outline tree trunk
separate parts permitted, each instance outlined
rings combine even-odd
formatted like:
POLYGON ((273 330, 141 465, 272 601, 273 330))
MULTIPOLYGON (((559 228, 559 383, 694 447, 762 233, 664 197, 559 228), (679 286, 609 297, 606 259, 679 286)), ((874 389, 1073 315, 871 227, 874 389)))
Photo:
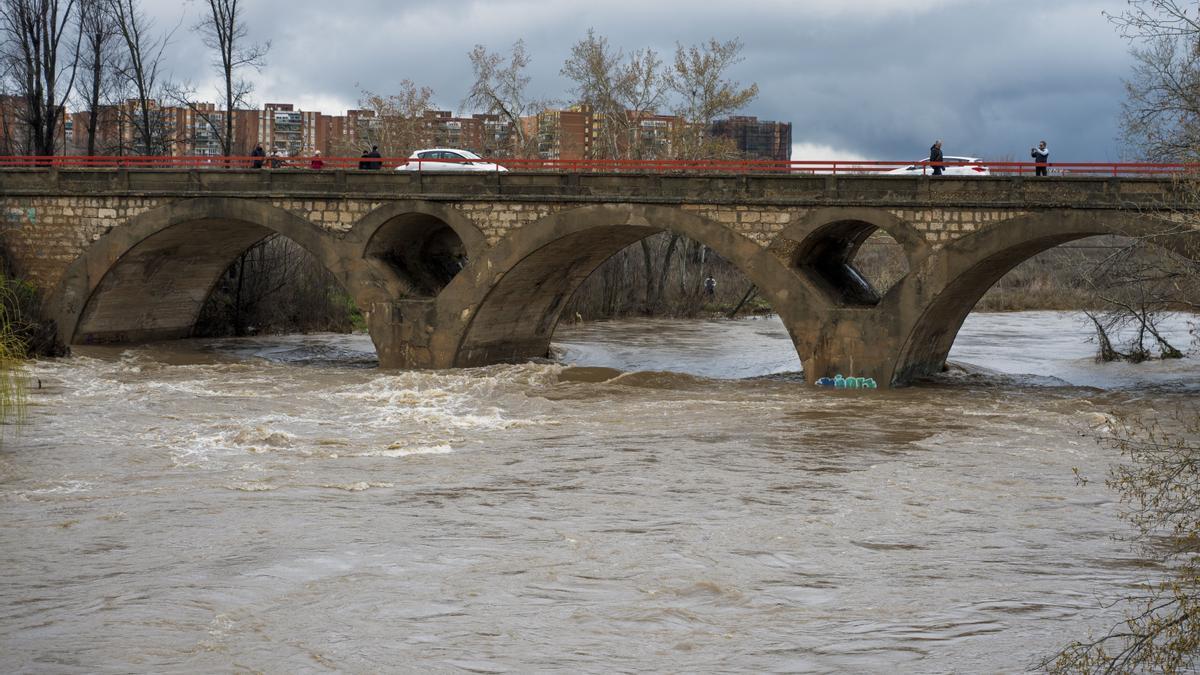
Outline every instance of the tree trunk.
POLYGON ((102 58, 103 42, 95 39, 92 44, 92 75, 88 101, 89 111, 87 132, 88 137, 86 154, 93 157, 96 153, 96 132, 98 127, 99 101, 101 92, 103 68, 102 58))
POLYGON ((245 275, 246 260, 249 250, 241 254, 238 263, 238 276, 234 301, 234 313, 233 317, 234 331, 234 336, 241 337, 245 335, 242 319, 242 294, 245 275))
POLYGON ((680 236, 675 233, 671 233, 663 258, 663 263, 661 267, 656 285, 652 309, 657 309, 661 304, 669 275, 675 249, 678 243, 680 236))
POLYGON ((757 290, 757 286, 752 283, 736 306, 728 313, 727 318, 731 319, 735 317, 738 312, 753 296, 757 290))
POLYGON ((649 242, 651 238, 647 237, 640 241, 643 256, 644 274, 644 281, 645 285, 643 298, 643 313, 650 313, 653 308, 653 289, 654 283, 652 254, 649 242))

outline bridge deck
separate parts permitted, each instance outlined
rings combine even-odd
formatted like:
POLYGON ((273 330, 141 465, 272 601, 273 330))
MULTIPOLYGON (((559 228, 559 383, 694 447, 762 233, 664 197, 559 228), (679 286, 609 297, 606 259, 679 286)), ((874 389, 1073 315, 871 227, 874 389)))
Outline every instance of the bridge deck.
POLYGON ((361 198, 386 199, 545 201, 597 201, 675 204, 682 203, 873 206, 932 206, 1063 207, 1109 209, 1144 205, 1190 207, 1195 186, 1179 177, 920 177, 865 175, 683 174, 643 173, 436 173, 396 172, 138 169, 0 169, 0 195, 29 196, 289 197, 311 199, 361 198))

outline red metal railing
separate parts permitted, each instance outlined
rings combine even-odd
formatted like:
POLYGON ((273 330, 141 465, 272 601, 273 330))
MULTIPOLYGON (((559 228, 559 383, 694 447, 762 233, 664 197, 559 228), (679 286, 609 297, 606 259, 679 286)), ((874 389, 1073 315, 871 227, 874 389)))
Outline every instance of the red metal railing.
MULTIPOLYGON (((460 171, 468 168, 473 171, 540 171, 582 173, 698 173, 846 175, 931 175, 934 167, 928 162, 833 160, 776 161, 768 160, 685 160, 525 159, 507 158, 472 160, 342 157, 258 157, 164 156, 0 156, 0 168, 120 168, 195 169, 358 170, 460 171)), ((1200 173, 1200 163, 1067 163, 1056 162, 1045 165, 1052 176, 1137 176, 1200 173)), ((945 162, 941 165, 948 176, 1032 176, 1039 165, 1031 162, 945 162)))

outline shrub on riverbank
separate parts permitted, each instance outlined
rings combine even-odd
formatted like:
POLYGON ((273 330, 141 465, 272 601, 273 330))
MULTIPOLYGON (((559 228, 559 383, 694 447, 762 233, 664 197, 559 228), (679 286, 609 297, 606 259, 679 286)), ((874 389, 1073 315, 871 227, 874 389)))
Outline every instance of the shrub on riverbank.
POLYGON ((1152 420, 1116 421, 1098 440, 1119 450, 1126 462, 1112 467, 1105 484, 1119 494, 1122 507, 1121 517, 1135 529, 1131 542, 1142 558, 1163 570, 1162 579, 1144 582, 1123 599, 1129 607, 1126 620, 1101 636, 1075 642, 1041 665, 1052 673, 1091 673, 1192 672, 1200 657, 1200 468, 1200 408, 1179 410, 1174 417, 1152 420))
POLYGON ((28 295, 28 288, 20 282, 0 276, 0 426, 22 419, 25 411, 27 382, 24 366, 27 353, 27 342, 25 336, 28 332, 29 323, 21 312, 23 296, 28 295))
POLYGON ((194 331, 198 336, 216 336, 319 331, 347 332, 366 329, 363 317, 349 295, 332 274, 301 246, 285 237, 269 237, 243 253, 224 273, 202 308, 194 331))

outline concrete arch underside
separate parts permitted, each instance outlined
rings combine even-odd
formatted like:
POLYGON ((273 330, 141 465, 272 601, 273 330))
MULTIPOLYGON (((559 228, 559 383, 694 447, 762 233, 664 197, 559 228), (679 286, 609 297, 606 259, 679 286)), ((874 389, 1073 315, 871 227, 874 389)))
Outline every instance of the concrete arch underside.
POLYGON ((313 254, 360 303, 371 300, 354 291, 373 286, 361 279, 361 270, 318 226, 279 208, 248 200, 225 198, 202 198, 178 201, 143 213, 104 235, 69 266, 49 302, 60 340, 65 344, 99 342, 131 342, 185 337, 190 335, 203 304, 224 271, 245 250, 274 233, 287 237, 313 254))
POLYGON ((383 294, 391 298, 431 298, 449 283, 463 265, 481 255, 487 246, 486 238, 478 227, 459 210, 444 204, 422 200, 402 200, 380 206, 357 221, 344 240, 347 246, 383 279, 388 280, 383 294))
POLYGON ((670 230, 705 244, 746 273, 783 319, 802 359, 806 358, 813 339, 805 322, 813 316, 815 293, 775 255, 747 238, 722 225, 679 208, 648 205, 619 204, 583 207, 553 214, 512 233, 459 275, 438 298, 436 314, 438 327, 431 344, 441 367, 466 367, 544 357, 548 353, 551 336, 566 303, 578 287, 600 264, 627 246, 656 233, 670 230))
POLYGON ((813 211, 781 232, 771 244, 771 250, 806 278, 812 285, 821 290, 832 304, 867 306, 877 304, 880 299, 879 293, 852 262, 865 242, 877 232, 883 232, 901 247, 905 265, 910 271, 933 250, 924 237, 915 227, 886 210, 861 207, 827 207, 813 211))
POLYGON ((1093 236, 1108 235, 1144 237, 1170 252, 1200 261, 1200 232, 1179 227, 1166 221, 1130 212, 1062 210, 1036 213, 1019 217, 958 240, 927 258, 890 292, 878 309, 894 318, 897 339, 896 357, 889 380, 894 385, 908 384, 914 378, 940 372, 965 318, 987 291, 1017 265, 1044 251, 1068 242, 1093 236))

